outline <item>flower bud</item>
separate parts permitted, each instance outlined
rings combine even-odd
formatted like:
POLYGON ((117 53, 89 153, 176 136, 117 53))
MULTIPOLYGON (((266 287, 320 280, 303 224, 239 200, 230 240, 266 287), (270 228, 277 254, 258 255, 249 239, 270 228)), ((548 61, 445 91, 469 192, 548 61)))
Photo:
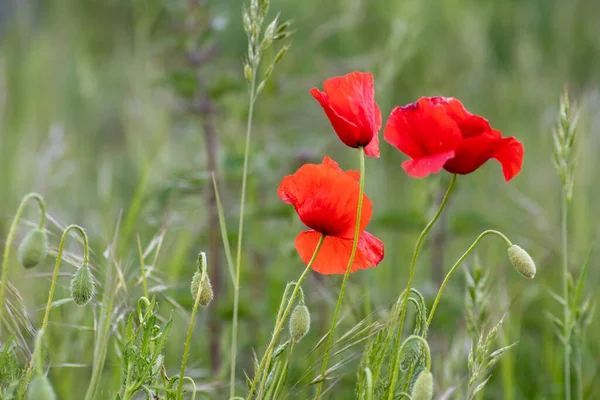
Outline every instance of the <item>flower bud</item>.
POLYGON ((94 294, 94 281, 89 267, 85 263, 85 265, 80 266, 73 276, 70 285, 72 299, 76 304, 81 306, 85 305, 90 301, 94 294))
POLYGON ((421 354, 421 343, 416 340, 412 340, 407 343, 402 355, 400 366, 401 371, 405 372, 409 369, 411 365, 413 365, 418 361, 421 354))
POLYGON ((49 380, 45 375, 38 375, 33 378, 28 388, 27 393, 27 400, 56 400, 57 397, 49 380))
POLYGON ((29 232, 22 241, 18 249, 18 259, 20 264, 27 268, 32 268, 39 264, 45 257, 47 253, 48 240, 46 231, 42 228, 38 228, 29 232))
POLYGON ((530 279, 534 278, 536 272, 536 268, 535 263, 529 254, 523 249, 517 245, 512 245, 508 250, 508 254, 510 261, 517 271, 525 277, 530 279))
POLYGON ((303 304, 296 306, 291 315, 289 325, 291 339, 296 343, 300 341, 308 332, 310 327, 310 314, 308 308, 303 304))
POLYGON ((204 307, 208 306, 212 301, 214 297, 214 293, 208 275, 206 275, 203 280, 201 271, 197 271, 194 275, 191 286, 191 291, 193 299, 196 300, 197 295, 200 288, 201 288, 199 304, 204 307))
POLYGON ((431 400, 433 396, 433 377, 430 371, 422 371, 419 375, 413 387, 412 398, 414 400, 431 400))

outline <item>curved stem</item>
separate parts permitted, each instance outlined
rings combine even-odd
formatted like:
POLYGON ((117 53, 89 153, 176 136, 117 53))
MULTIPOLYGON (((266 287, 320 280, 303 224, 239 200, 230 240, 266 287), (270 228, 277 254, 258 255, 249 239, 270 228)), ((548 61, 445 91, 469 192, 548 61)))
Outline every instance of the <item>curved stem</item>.
POLYGON ((406 347, 409 342, 415 340, 420 341, 425 349, 426 357, 426 371, 429 372, 431 368, 431 354, 430 349, 428 343, 425 338, 422 337, 417 335, 411 335, 403 342, 400 349, 401 349, 400 353, 402 354, 404 351, 406 347))
MULTIPOLYGON (((71 230, 75 230, 82 236, 84 249, 83 264, 87 266, 89 258, 89 247, 87 234, 82 227, 73 224, 68 226, 63 232, 59 246, 54 270, 53 274, 48 298, 41 328, 39 328, 45 332, 46 331, 53 299, 61 261, 67 235, 71 230)), ((34 350, 34 354, 28 366, 21 389, 25 391, 30 381, 36 355, 34 350)))
POLYGON ((358 147, 360 162, 359 194, 357 207, 355 229, 352 249, 341 287, 328 337, 320 375, 322 378, 318 384, 316 395, 316 399, 318 400, 320 397, 325 379, 325 375, 327 368, 332 343, 339 314, 349 276, 357 250, 360 231, 360 225, 364 192, 365 168, 365 157, 363 146, 358 147))
POLYGON ((235 373, 237 349, 238 316, 239 304, 240 271, 241 267, 241 254, 243 233, 245 202, 249 157, 249 151, 253 117, 254 107, 256 96, 256 76, 258 65, 254 65, 252 69, 252 74, 249 89, 249 107, 247 123, 245 149, 240 206, 239 219, 235 275, 234 298, 231 349, 230 372, 230 398, 235 396, 235 373))
POLYGON ((12 222, 6 239, 2 261, 0 281, 0 334, 1 334, 4 306, 4 301, 8 277, 9 261, 11 246, 16 230, 24 209, 28 201, 32 199, 37 201, 40 211, 40 216, 39 229, 44 229, 46 218, 46 205, 44 199, 40 194, 32 192, 24 196, 17 210, 12 222))
MULTIPOLYGON (((183 399, 182 394, 183 384, 186 366, 193 333, 193 329, 195 324, 195 319, 199 306, 203 285, 199 283, 189 324, 187 334, 182 361, 178 383, 176 400, 183 399)), ((201 276, 201 282, 206 278, 207 270, 206 256, 205 253, 200 253, 198 257, 198 265, 202 267, 201 276)))
MULTIPOLYGON (((404 293, 404 299, 402 300, 401 313, 399 321, 398 335, 401 336, 407 308, 408 299, 414 278, 416 263, 423 240, 440 216, 447 203, 449 197, 455 186, 457 175, 453 174, 451 178, 449 186, 436 213, 422 231, 415 245, 410 268, 407 289, 404 293)), ((389 382, 388 399, 392 400, 394 395, 394 391, 398 377, 399 372, 400 340, 398 340, 394 353, 393 370, 391 376, 391 381, 389 382)))
MULTIPOLYGON (((255 374, 253 381, 251 385, 247 396, 247 400, 250 400, 255 391, 258 380, 264 370, 268 369, 271 360, 274 347, 278 337, 291 310, 294 301, 300 290, 300 286, 310 270, 325 239, 325 235, 321 235, 311 259, 295 285, 294 289, 289 299, 288 304, 280 320, 275 325, 271 340, 255 374)), ((264 379, 261 383, 261 387, 264 386, 264 379)))
POLYGON ((512 243, 505 235, 498 231, 494 230, 487 230, 482 232, 469 248, 465 252, 458 260, 450 270, 441 285, 430 312, 428 317, 427 326, 430 325, 437 307, 441 298, 442 293, 450 278, 458 267, 465 259, 475 248, 482 239, 489 234, 493 234, 498 236, 503 239, 508 246, 512 246, 512 243))

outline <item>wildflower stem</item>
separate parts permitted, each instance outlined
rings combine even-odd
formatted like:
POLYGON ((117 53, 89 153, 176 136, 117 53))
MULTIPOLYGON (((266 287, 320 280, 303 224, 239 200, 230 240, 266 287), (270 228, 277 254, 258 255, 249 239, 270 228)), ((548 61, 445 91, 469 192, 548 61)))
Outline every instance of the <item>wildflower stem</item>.
POLYGON ((137 238, 138 248, 140 260, 141 276, 143 288, 143 292, 145 297, 148 298, 149 296, 145 266, 145 261, 142 249, 141 242, 139 234, 138 233, 137 238))
POLYGON ((363 199, 364 195, 365 165, 365 158, 363 146, 362 146, 358 148, 360 164, 359 192, 356 216, 356 220, 354 236, 352 249, 346 270, 344 275, 331 326, 328 337, 320 375, 322 378, 318 384, 316 394, 316 399, 318 400, 322 392, 323 385, 329 359, 330 351, 341 306, 350 273, 357 250, 360 231, 360 225, 363 199))
MULTIPOLYGON (((199 284, 195 299, 189 324, 187 334, 181 367, 179 376, 176 400, 183 399, 182 394, 183 384, 186 366, 193 333, 193 327, 194 329, 196 315, 199 307, 203 286, 202 284, 199 284)), ((201 281, 205 279, 207 272, 206 257, 204 253, 200 253, 198 257, 198 265, 202 267, 201 275, 201 281)))
POLYGON ((401 354, 403 353, 405 349, 409 342, 414 341, 412 340, 420 341, 423 346, 425 350, 426 358, 426 364, 425 371, 428 372, 431 370, 431 354, 430 349, 428 343, 425 338, 422 337, 417 335, 411 335, 402 343, 401 348, 401 354))
MULTIPOLYGON (((271 360, 273 351, 279 335, 290 312, 294 301, 300 290, 300 286, 310 270, 325 239, 325 235, 321 235, 311 259, 302 273, 295 285, 284 312, 278 323, 276 323, 270 342, 256 372, 247 396, 247 400, 250 400, 255 392, 259 377, 262 375, 263 371, 267 370, 271 360)), ((266 377, 261 381, 261 388, 263 387, 266 377)))
POLYGON ((2 269, 0 280, 0 334, 1 334, 4 306, 4 301, 8 276, 8 263, 10 255, 11 245, 19 222, 26 204, 31 199, 37 200, 40 210, 40 217, 39 228, 44 229, 46 218, 46 205, 44 199, 40 194, 32 192, 24 196, 17 210, 12 222, 7 236, 3 254, 1 270, 2 269))
POLYGON ((432 306, 428 319, 427 324, 427 328, 431 323, 440 300, 443 292, 450 278, 458 267, 475 248, 484 237, 488 235, 493 234, 498 236, 503 239, 508 246, 512 246, 512 243, 505 235, 498 231, 494 230, 487 230, 482 232, 473 243, 458 260, 450 270, 441 285, 437 295, 432 306))
POLYGON ((570 321, 569 291, 568 284, 569 277, 568 264, 568 240, 567 242, 568 226, 567 214, 568 206, 568 195, 567 190, 565 187, 562 192, 562 214, 561 223, 562 251, 563 255, 562 260, 563 286, 564 311, 563 332, 564 359, 565 399, 571 400, 571 387, 570 360, 571 356, 570 339, 571 330, 570 321))
MULTIPOLYGON (((71 230, 77 231, 81 236, 83 240, 84 253, 83 260, 83 265, 87 265, 89 258, 89 247, 87 234, 82 227, 73 224, 68 226, 63 232, 59 246, 54 270, 44 315, 42 325, 40 329, 46 332, 50 311, 52 304, 59 272, 59 269, 63 254, 66 237, 71 230)), ((31 359, 26 372, 25 377, 20 388, 20 392, 24 393, 30 381, 36 357, 35 353, 31 359)))
POLYGON ((256 77, 258 66, 256 61, 252 67, 252 73, 249 85, 249 107, 247 123, 242 182, 240 206, 239 219, 235 275, 233 314, 231 348, 230 373, 230 398, 235 396, 235 383, 237 347, 238 319, 241 257, 243 231, 246 191, 249 159, 249 151, 253 117, 254 107, 256 96, 256 77))
MULTIPOLYGON (((449 197, 455 186, 457 177, 454 173, 451 178, 449 186, 436 213, 422 231, 415 245, 409 273, 409 277, 406 290, 404 292, 404 299, 402 300, 401 313, 399 321, 398 335, 402 336, 403 325, 407 309, 408 300, 412 286, 415 272, 416 263, 424 238, 431 229, 440 216, 447 203, 449 197)), ((393 366, 393 371, 392 371, 388 389, 388 399, 391 400, 394 398, 394 393, 399 373, 399 363, 401 352, 401 341, 398 339, 394 353, 393 366)))

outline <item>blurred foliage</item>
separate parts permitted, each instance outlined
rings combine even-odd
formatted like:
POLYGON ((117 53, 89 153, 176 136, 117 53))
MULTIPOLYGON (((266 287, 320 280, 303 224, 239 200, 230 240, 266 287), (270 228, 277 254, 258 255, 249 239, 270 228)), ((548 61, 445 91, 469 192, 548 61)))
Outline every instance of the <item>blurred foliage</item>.
MULTIPOLYGON (((252 371, 252 351, 266 345, 283 288, 302 271, 292 240, 302 227, 290 207, 282 207, 276 191, 280 179, 303 163, 331 155, 346 168, 357 168, 355 157, 338 140, 309 90, 331 76, 364 69, 375 73, 376 96, 385 118, 391 109, 430 94, 458 97, 470 111, 483 115, 507 136, 516 136, 526 145, 523 172, 508 184, 503 181, 499 166, 493 162, 468 177, 461 177, 446 214, 444 241, 429 245, 419 262, 417 285, 430 304, 441 279, 432 254, 441 252, 444 272, 484 228, 500 229, 537 259, 539 272, 534 281, 525 281, 510 268, 503 245, 485 242, 479 251, 480 263, 489 271, 490 311, 497 321, 506 312, 499 347, 519 342, 502 360, 485 388, 485 399, 555 399, 561 388, 561 352, 542 310, 559 311, 547 290, 559 287, 559 181, 552 167, 552 133, 564 84, 581 110, 571 225, 573 269, 578 270, 597 236, 598 160, 595 152, 600 144, 600 2, 593 0, 433 0, 411 1, 375 0, 304 1, 272 0, 271 13, 280 12, 282 20, 293 19, 293 44, 258 100, 251 153, 240 311, 239 370, 252 371)), ((201 119, 184 100, 195 96, 195 70, 181 67, 193 44, 216 48, 215 56, 201 66, 215 108, 220 188, 229 227, 236 226, 247 104, 241 57, 247 51, 239 0, 206 0, 201 17, 207 27, 189 42, 181 41, 191 0, 12 0, 0 2, 0 232, 3 239, 21 196, 33 190, 45 195, 51 216, 51 246, 56 247, 60 227, 76 222, 87 229, 92 244, 91 263, 101 283, 110 268, 124 274, 117 287, 111 334, 121 331, 141 291, 136 233, 145 244, 160 236, 162 248, 150 275, 151 294, 157 294, 162 322, 174 308, 171 338, 166 345, 164 364, 170 377, 178 370, 191 304, 189 289, 197 253, 207 248, 208 216, 201 197, 213 188, 206 165, 201 119)), ((382 158, 367 160, 366 190, 375 205, 370 230, 386 242, 386 258, 378 268, 351 275, 343 333, 364 317, 361 306, 367 292, 374 310, 385 314, 405 283, 410 256, 416 237, 448 182, 444 174, 422 180, 409 179, 399 167, 404 157, 382 141, 382 158)), ((85 311, 66 301, 52 311, 47 341, 53 350, 50 376, 60 399, 82 398, 90 372, 95 324, 101 306, 85 311)), ((312 388, 301 391, 317 374, 319 352, 309 352, 327 328, 341 279, 313 275, 304 287, 314 326, 297 348, 289 372, 289 384, 305 399, 312 388)), ((223 322, 222 355, 227 360, 232 301, 231 282, 223 278, 224 293, 197 321, 189 369, 207 398, 219 398, 227 372, 209 377, 207 313, 218 313, 223 322)), ((447 290, 430 334, 435 370, 441 371, 464 334, 463 282, 456 278, 447 290)), ((51 270, 52 256, 34 271, 13 270, 12 279, 34 321, 39 321, 51 270)), ((600 398, 597 382, 600 341, 591 334, 581 348, 586 398, 600 398)), ((109 347, 100 396, 105 398, 124 381, 114 339, 109 347)), ((358 353, 336 373, 341 377, 329 398, 348 398, 353 392, 358 353)), ((587 279, 590 290, 600 279, 593 253, 587 279)), ((60 278, 56 300, 68 298, 68 279, 60 278)), ((462 349, 464 367, 469 349, 462 349)), ((447 390, 438 382, 436 394, 447 390)), ((231 244, 238 239, 230 228, 231 244)), ((589 331, 599 328, 596 318, 589 331)))

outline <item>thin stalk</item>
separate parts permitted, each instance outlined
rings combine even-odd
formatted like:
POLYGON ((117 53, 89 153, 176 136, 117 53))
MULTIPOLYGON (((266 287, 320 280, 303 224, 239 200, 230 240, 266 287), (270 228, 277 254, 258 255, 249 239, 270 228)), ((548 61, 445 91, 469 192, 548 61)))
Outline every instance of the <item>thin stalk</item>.
POLYGON ((494 230, 487 230, 482 232, 473 243, 458 260, 450 270, 441 285, 437 295, 432 306, 428 319, 427 324, 427 328, 431 323, 440 300, 443 292, 450 278, 458 267, 475 248, 484 237, 488 235, 493 234, 498 236, 503 239, 508 246, 512 246, 512 243, 505 235, 498 231, 494 230))
MULTIPOLYGON (((194 329, 196 315, 199 307, 203 285, 199 283, 189 324, 187 334, 179 377, 176 400, 183 399, 182 394, 183 384, 186 366, 193 333, 193 327, 194 329)), ((204 253, 200 253, 198 262, 202 269, 201 274, 201 283, 206 277, 207 271, 206 258, 204 253)))
POLYGON ((351 269, 357 250, 360 231, 360 225, 363 199, 364 195, 365 165, 365 158, 363 146, 362 146, 358 148, 360 163, 359 194, 357 207, 355 229, 352 249, 342 283, 333 318, 326 345, 325 352, 320 375, 322 378, 318 384, 316 394, 316 399, 319 399, 321 394, 328 363, 332 343, 338 318, 351 269))
POLYGON ((415 340, 420 341, 425 350, 426 358, 426 363, 425 372, 429 372, 431 368, 431 355, 430 348, 425 338, 422 337, 417 335, 411 335, 402 343, 401 348, 401 353, 403 353, 405 349, 409 342, 415 340))
POLYGON ((571 400, 571 387, 570 364, 571 353, 570 342, 570 335, 571 331, 570 322, 569 292, 568 285, 569 276, 568 265, 568 243, 567 239, 568 231, 568 223, 567 219, 568 201, 566 190, 562 190, 562 221, 561 225, 562 247, 562 251, 563 255, 562 260, 563 289, 564 309, 563 333, 564 359, 565 399, 571 400))
POLYGON ((147 283, 145 265, 145 261, 142 249, 141 242, 139 234, 137 234, 137 241, 140 260, 141 270, 141 275, 144 295, 147 299, 149 296, 147 283))
MULTIPOLYGON (((275 345, 278 337, 291 310, 294 301, 300 290, 300 286, 310 270, 325 239, 325 235, 322 235, 309 262, 299 278, 289 299, 288 304, 279 323, 276 323, 271 340, 255 374, 253 381, 251 385, 247 396, 247 400, 250 400, 255 391, 258 380, 262 373, 270 363, 275 345)), ((261 383, 264 383, 264 379, 261 383)))
MULTIPOLYGON (((401 336, 405 317, 407 309, 408 298, 411 290, 415 272, 416 263, 420 250, 422 244, 426 236, 440 216, 447 203, 449 197, 455 186, 457 177, 454 173, 451 178, 449 186, 435 215, 424 228, 416 242, 412 258, 407 287, 404 293, 404 299, 402 300, 401 313, 399 322, 398 335, 401 336)), ((388 395, 388 399, 392 400, 394 396, 394 392, 399 372, 399 363, 401 347, 401 342, 399 339, 396 344, 396 348, 394 352, 393 370, 391 375, 391 379, 389 383, 388 395)))
POLYGON ((46 218, 46 205, 44 199, 40 194, 32 192, 24 196, 18 208, 11 224, 5 244, 2 261, 0 281, 0 335, 2 326, 4 306, 4 302, 8 277, 9 261, 11 246, 18 224, 20 220, 26 204, 31 199, 37 200, 40 210, 40 217, 39 228, 44 229, 46 218))
POLYGON ((239 218, 238 236, 236 261, 233 314, 231 348, 230 373, 230 398, 235 396, 235 373, 237 350, 238 316, 241 258, 245 203, 249 156, 249 150, 251 135, 254 107, 256 96, 256 82, 257 64, 252 67, 252 73, 249 90, 250 90, 249 107, 247 123, 242 183, 239 218))
POLYGON ((289 364, 289 360, 291 359, 293 353, 295 342, 292 340, 290 344, 290 347, 288 355, 284 362, 282 371, 280 375, 277 383, 275 387, 274 396, 273 398, 276 399, 287 379, 288 373, 289 364))
MULTIPOLYGON (((87 235, 82 227, 73 224, 68 226, 63 232, 59 246, 54 270, 45 311, 41 328, 46 333, 50 311, 52 304, 62 256, 67 235, 71 230, 75 230, 82 236, 84 249, 83 265, 87 265, 89 260, 89 247, 87 235)), ((28 366, 21 388, 24 392, 30 382, 36 356, 35 354, 34 354, 28 366)))

